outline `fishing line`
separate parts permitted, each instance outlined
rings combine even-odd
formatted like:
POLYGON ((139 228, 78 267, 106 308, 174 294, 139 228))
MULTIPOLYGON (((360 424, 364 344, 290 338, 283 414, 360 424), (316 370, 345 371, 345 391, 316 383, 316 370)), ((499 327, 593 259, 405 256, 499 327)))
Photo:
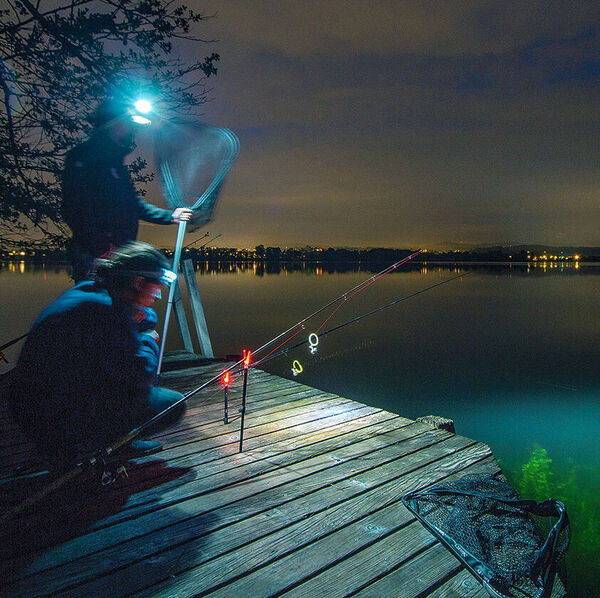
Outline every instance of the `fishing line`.
MULTIPOLYGON (((357 292, 370 284, 383 275, 395 269, 401 265, 411 260, 425 250, 421 249, 388 267, 335 298, 331 300, 313 313, 299 321, 251 353, 254 355, 261 352, 294 330, 298 327, 303 327, 304 324, 336 303, 343 300, 345 301, 348 296, 353 296, 357 292)), ((300 331, 297 331, 294 335, 284 341, 282 345, 288 342, 300 331)), ((243 360, 236 364, 234 367, 242 363, 243 360)))
POLYGON ((314 334, 317 334, 333 316, 349 299, 375 282, 383 276, 391 272, 397 268, 415 257, 425 250, 420 250, 386 268, 358 285, 343 295, 344 302, 339 304, 317 329, 314 334))
MULTIPOLYGON (((368 312, 362 314, 345 322, 327 330, 318 336, 323 337, 330 333, 338 330, 346 326, 357 322, 369 316, 384 310, 432 289, 445 284, 459 278, 466 276, 472 272, 465 272, 439 282, 383 305, 368 312)), ((273 359, 305 344, 310 343, 310 339, 306 339, 271 356, 274 350, 262 359, 252 364, 252 367, 256 367, 266 361, 273 359)))

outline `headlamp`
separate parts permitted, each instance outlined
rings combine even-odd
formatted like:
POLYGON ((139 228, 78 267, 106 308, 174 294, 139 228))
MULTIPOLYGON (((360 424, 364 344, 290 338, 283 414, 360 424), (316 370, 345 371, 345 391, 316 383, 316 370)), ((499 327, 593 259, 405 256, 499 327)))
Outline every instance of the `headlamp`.
POLYGON ((162 268, 157 271, 133 270, 126 270, 116 269, 111 272, 112 276, 133 278, 136 277, 142 277, 149 281, 169 286, 175 281, 177 280, 177 274, 169 269, 162 268))
POLYGON ((168 286, 177 280, 177 274, 170 270, 165 269, 161 269, 159 280, 159 282, 168 286))
POLYGON ((152 111, 152 106, 150 102, 146 99, 138 99, 135 103, 133 107, 128 111, 130 115, 132 121, 138 124, 143 125, 147 125, 151 124, 151 120, 146 116, 144 116, 152 111))

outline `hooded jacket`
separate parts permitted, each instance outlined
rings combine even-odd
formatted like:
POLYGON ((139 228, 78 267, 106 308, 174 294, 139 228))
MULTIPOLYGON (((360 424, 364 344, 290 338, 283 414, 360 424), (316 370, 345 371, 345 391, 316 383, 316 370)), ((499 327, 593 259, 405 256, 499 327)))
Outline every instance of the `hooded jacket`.
POLYGON ((147 396, 154 382, 159 350, 151 336, 142 332, 157 322, 154 310, 146 309, 147 319, 141 326, 133 321, 131 306, 114 299, 100 282, 85 281, 68 290, 46 308, 36 320, 10 378, 9 397, 12 409, 25 431, 43 448, 52 451, 62 447, 72 447, 81 442, 96 446, 130 430, 144 420, 147 396))
POLYGON ((73 232, 73 240, 79 247, 93 256, 97 257, 127 241, 136 240, 139 220, 163 224, 171 224, 173 212, 150 205, 138 197, 124 158, 130 150, 122 147, 113 141, 103 131, 96 131, 88 140, 70 150, 66 155, 63 176, 63 217, 73 232))

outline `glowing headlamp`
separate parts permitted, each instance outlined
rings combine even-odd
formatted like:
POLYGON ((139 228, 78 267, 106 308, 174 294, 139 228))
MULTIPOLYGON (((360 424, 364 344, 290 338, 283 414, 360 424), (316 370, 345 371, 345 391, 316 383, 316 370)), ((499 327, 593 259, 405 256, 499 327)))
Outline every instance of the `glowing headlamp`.
POLYGON ((168 286, 177 280, 177 274, 170 270, 165 269, 161 269, 160 275, 158 279, 159 282, 168 286))
POLYGON ((146 116, 143 115, 149 114, 152 110, 152 105, 148 100, 144 99, 138 99, 135 103, 133 108, 129 110, 129 113, 133 122, 142 125, 147 125, 151 124, 151 120, 146 116))

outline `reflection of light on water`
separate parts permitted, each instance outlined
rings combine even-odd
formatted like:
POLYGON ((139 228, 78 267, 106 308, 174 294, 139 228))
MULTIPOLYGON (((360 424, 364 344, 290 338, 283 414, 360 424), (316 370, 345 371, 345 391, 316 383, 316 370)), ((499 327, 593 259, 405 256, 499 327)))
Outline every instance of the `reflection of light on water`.
POLYGON ((425 266, 421 268, 420 273, 423 274, 427 274, 428 272, 428 268, 425 266))
POLYGON ((22 275, 25 271, 25 263, 24 261, 20 261, 19 264, 19 271, 22 275))

